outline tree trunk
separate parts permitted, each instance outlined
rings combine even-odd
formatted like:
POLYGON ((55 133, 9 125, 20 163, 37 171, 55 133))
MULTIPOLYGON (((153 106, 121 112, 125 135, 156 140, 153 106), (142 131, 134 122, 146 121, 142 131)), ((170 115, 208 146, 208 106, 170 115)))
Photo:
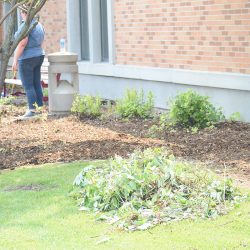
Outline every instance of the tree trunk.
MULTIPOLYGON (((13 43, 14 37, 13 37, 15 30, 15 25, 17 21, 17 17, 16 12, 14 12, 8 17, 7 21, 7 25, 6 34, 0 52, 0 94, 1 94, 3 90, 4 82, 8 65, 9 60, 12 55, 10 51, 13 43)), ((17 0, 12 0, 11 4, 12 4, 13 7, 17 2, 17 0)))
POLYGON ((6 76, 8 65, 9 60, 11 56, 9 53, 10 48, 11 40, 12 39, 10 35, 7 35, 3 45, 1 49, 0 58, 0 94, 2 93, 4 85, 5 78, 6 76))
POLYGON ((0 62, 1 60, 0 67, 0 95, 3 92, 4 88, 4 83, 6 76, 7 69, 8 65, 8 61, 9 61, 8 55, 4 55, 4 53, 1 53, 1 57, 0 62))

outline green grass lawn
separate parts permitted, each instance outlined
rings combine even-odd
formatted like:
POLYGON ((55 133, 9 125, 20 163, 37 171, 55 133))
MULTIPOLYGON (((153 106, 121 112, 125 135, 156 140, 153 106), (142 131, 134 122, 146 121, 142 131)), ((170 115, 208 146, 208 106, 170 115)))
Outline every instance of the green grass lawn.
POLYGON ((86 163, 71 163, 73 164, 55 165, 49 165, 33 168, 20 169, 12 171, 3 171, 0 175, 0 249, 6 250, 11 249, 26 250, 53 249, 57 250, 66 249, 68 250, 73 249, 124 249, 128 250, 137 249, 149 250, 154 249, 182 249, 250 249, 250 201, 243 204, 228 215, 219 218, 213 221, 203 221, 193 222, 187 221, 165 225, 160 225, 149 231, 129 233, 118 230, 111 226, 101 222, 96 222, 93 215, 78 211, 77 207, 74 200, 69 195, 74 178, 80 171, 86 163), (37 185, 42 189, 33 191, 21 190, 16 190, 16 187, 31 185, 37 185), (100 244, 96 244, 107 237, 110 240, 100 244))

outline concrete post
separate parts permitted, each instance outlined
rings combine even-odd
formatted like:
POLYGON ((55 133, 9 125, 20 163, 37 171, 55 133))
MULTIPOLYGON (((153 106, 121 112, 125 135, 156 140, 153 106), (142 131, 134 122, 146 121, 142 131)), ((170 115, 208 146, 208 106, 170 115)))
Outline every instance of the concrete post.
POLYGON ((77 54, 67 52, 63 53, 57 52, 59 53, 48 54, 48 60, 50 64, 48 70, 49 78, 49 82, 48 86, 49 90, 49 112, 52 114, 59 114, 66 113, 70 112, 70 111, 74 97, 79 91, 78 65, 76 63, 78 58, 77 54))

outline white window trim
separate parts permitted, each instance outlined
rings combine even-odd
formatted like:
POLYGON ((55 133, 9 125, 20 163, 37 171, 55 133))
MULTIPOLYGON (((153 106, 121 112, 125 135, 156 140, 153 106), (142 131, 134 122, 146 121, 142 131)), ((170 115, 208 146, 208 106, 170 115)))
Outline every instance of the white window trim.
POLYGON ((80 8, 79 4, 79 0, 67 0, 67 39, 68 41, 67 50, 74 53, 78 54, 79 58, 81 57, 81 50, 80 23, 80 14, 79 12, 80 8))
MULTIPOLYGON (((99 0, 88 0, 89 25, 89 45, 90 59, 88 62, 84 62, 90 64, 101 63, 101 46, 100 41, 101 37, 100 22, 100 14, 96 13, 97 9, 99 12, 99 0), (94 32, 98 30, 100 32, 94 32)), ((74 52, 78 54, 80 60, 81 56, 81 44, 80 25, 79 0, 67 0, 67 5, 68 13, 67 11, 68 29, 67 28, 68 36, 68 49, 70 52, 74 52)), ((102 62, 102 64, 114 64, 114 25, 113 4, 113 0, 107 0, 108 29, 109 51, 109 62, 102 62)))
MULTIPOLYGON (((94 64, 95 63, 100 63, 102 59, 100 58, 102 57, 101 52, 101 44, 100 42, 101 38, 100 17, 100 11, 99 0, 88 0, 89 23, 89 29, 90 59, 90 63, 94 64)), ((107 5, 108 27, 108 33, 109 55, 109 61, 107 62, 101 62, 104 64, 114 64, 114 45, 113 47, 114 41, 113 36, 114 30, 113 26, 114 28, 113 21, 114 23, 113 14, 113 0, 107 0, 107 5)))
POLYGON ((98 5, 99 0, 88 0, 88 4, 89 24, 89 41, 90 63, 99 63, 101 60, 101 46, 100 42, 101 38, 100 29, 100 14, 99 3, 98 5))
POLYGON ((109 61, 108 63, 112 65, 113 64, 115 64, 115 40, 114 35, 115 31, 114 18, 114 1, 112 0, 107 0, 107 7, 108 25, 108 30, 109 48, 109 61))

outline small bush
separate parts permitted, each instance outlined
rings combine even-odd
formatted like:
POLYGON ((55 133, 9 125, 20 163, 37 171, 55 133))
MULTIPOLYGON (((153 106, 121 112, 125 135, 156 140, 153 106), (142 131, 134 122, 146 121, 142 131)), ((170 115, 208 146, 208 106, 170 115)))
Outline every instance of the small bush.
POLYGON ((99 97, 95 97, 87 95, 84 96, 76 95, 73 102, 71 110, 73 113, 80 117, 83 116, 93 117, 97 117, 101 115, 101 100, 99 97))
POLYGON ((210 101, 209 103, 209 97, 200 95, 192 90, 187 91, 187 92, 177 95, 175 99, 171 101, 169 117, 171 121, 174 125, 179 125, 186 128, 190 128, 194 127, 199 128, 203 128, 211 126, 219 121, 225 117, 220 109, 216 109, 210 101))
POLYGON ((235 122, 236 121, 241 121, 242 119, 240 112, 234 112, 234 114, 233 112, 229 118, 229 121, 235 122))
POLYGON ((169 123, 169 119, 168 114, 164 113, 165 114, 160 114, 155 117, 156 118, 156 122, 157 124, 152 125, 150 128, 148 132, 148 136, 153 138, 156 137, 156 138, 165 131, 166 131, 167 126, 169 123))
POLYGON ((152 92, 149 92, 145 101, 144 94, 143 90, 141 90, 139 94, 135 89, 131 89, 133 90, 127 90, 124 98, 117 101, 116 110, 117 113, 123 118, 130 118, 134 117, 143 118, 149 118, 152 113, 154 105, 154 98, 152 92))
POLYGON ((6 97, 0 97, 0 105, 12 105, 13 101, 15 98, 16 97, 10 96, 6 97))
POLYGON ((137 151, 131 155, 130 159, 124 159, 118 156, 106 162, 101 163, 97 166, 90 165, 84 168, 82 172, 75 178, 74 184, 78 187, 75 192, 76 197, 82 210, 98 212, 103 212, 99 218, 101 220, 106 220, 111 223, 115 223, 121 228, 128 230, 143 230, 163 222, 177 221, 186 219, 205 218, 209 218, 224 214, 236 204, 244 199, 237 189, 233 188, 231 180, 226 180, 222 181, 212 175, 208 170, 183 162, 176 161, 173 156, 170 156, 164 148, 156 148, 143 151, 137 151))
POLYGON ((42 89, 43 95, 44 96, 46 96, 47 98, 48 94, 48 88, 44 88, 42 89))

